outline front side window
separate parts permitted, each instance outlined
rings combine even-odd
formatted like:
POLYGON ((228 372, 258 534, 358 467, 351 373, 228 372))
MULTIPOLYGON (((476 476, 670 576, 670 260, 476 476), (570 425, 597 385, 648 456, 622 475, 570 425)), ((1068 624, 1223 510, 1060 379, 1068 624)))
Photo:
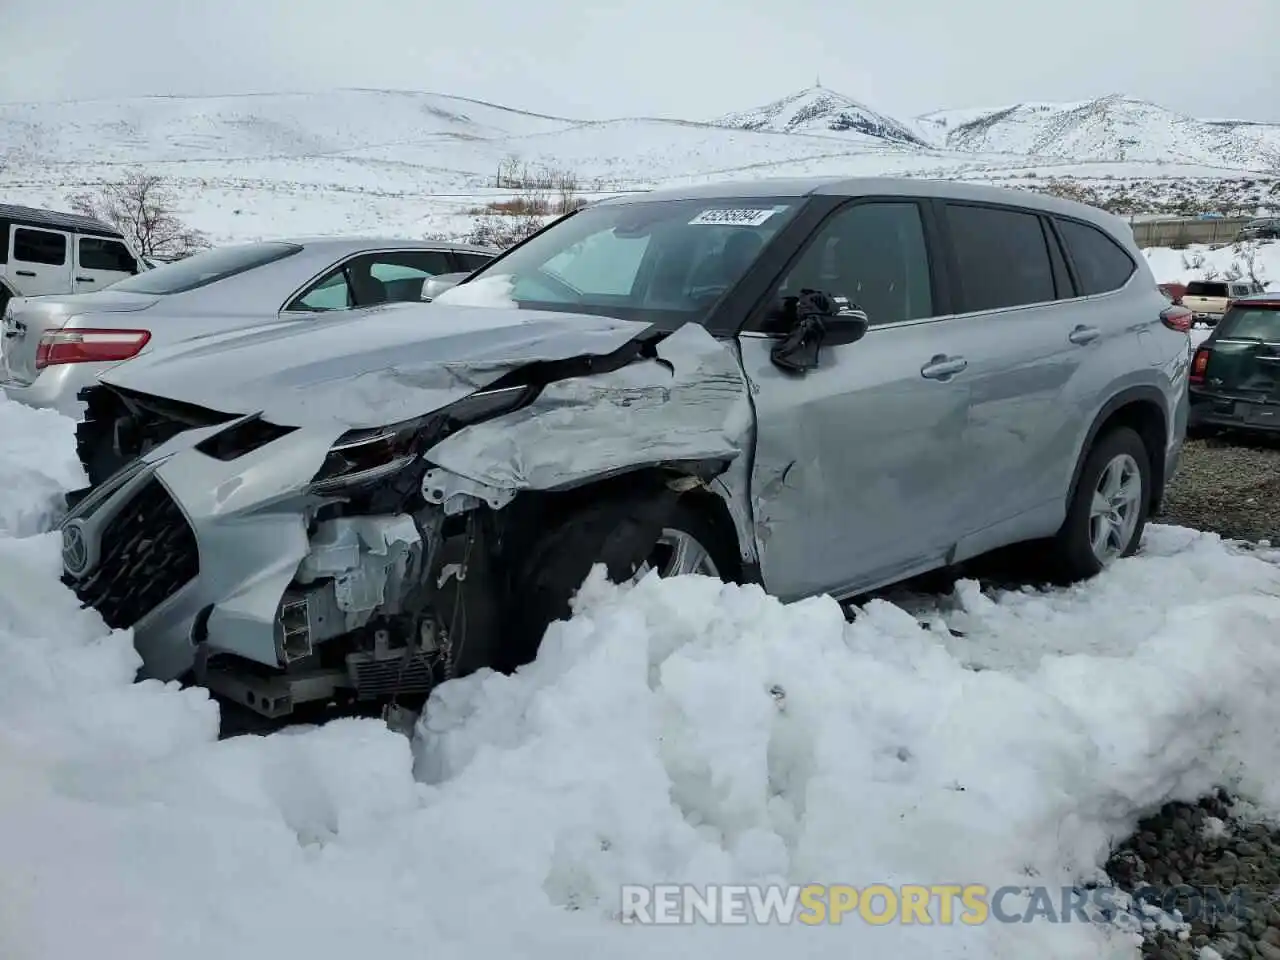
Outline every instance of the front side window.
POLYGON ((285 310, 308 312, 347 309, 391 302, 413 302, 421 300, 423 286, 426 280, 453 271, 448 256, 444 251, 414 250, 410 251, 390 251, 360 255, 342 263, 289 303, 285 310))
POLYGON ((268 242, 220 247, 199 253, 175 262, 165 264, 110 285, 107 289, 151 295, 170 295, 190 291, 277 261, 300 252, 302 247, 288 243, 268 242))
POLYGON ((133 274, 137 272, 137 265, 132 255, 122 242, 105 238, 89 237, 81 237, 79 241, 79 266, 84 269, 118 272, 133 274))
POLYGON ((786 275, 778 292, 779 297, 796 296, 804 289, 819 290, 829 296, 847 298, 851 305, 863 310, 872 325, 935 317, 928 250, 919 205, 913 202, 858 202, 835 213, 826 221, 786 275))
POLYGON ((457 261, 460 270, 470 273, 481 268, 491 261, 493 257, 478 253, 464 252, 455 252, 454 256, 457 261))
POLYGON ((481 288, 503 288, 502 298, 523 308, 597 314, 658 322, 704 322, 720 299, 746 276, 769 242, 802 205, 800 199, 722 198, 714 199, 655 201, 596 205, 569 216, 475 274, 468 282, 442 294, 434 303, 474 303, 481 288))

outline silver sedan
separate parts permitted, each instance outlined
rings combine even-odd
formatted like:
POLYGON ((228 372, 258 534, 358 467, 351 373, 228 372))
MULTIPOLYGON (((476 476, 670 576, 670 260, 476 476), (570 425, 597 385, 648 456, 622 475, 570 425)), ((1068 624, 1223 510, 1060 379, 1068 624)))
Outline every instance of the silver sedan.
POLYGON ((0 386, 9 398, 31 406, 53 408, 77 418, 85 412, 79 391, 95 384, 99 373, 152 347, 247 328, 301 320, 320 314, 389 302, 422 300, 424 284, 433 277, 472 273, 496 256, 495 250, 469 245, 401 239, 319 238, 271 241, 219 247, 133 276, 93 293, 15 298, 4 311, 0 344, 0 386))

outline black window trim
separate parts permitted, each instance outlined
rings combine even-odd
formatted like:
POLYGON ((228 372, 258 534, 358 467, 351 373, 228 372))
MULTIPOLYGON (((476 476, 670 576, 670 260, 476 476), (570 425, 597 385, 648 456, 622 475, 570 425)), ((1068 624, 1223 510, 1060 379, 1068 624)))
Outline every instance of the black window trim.
MULTIPOLYGON (((277 314, 289 313, 305 316, 334 313, 334 310, 323 310, 289 309, 303 295, 310 293, 313 287, 340 269, 344 270, 353 260, 370 255, 391 253, 395 254, 412 253, 444 253, 447 262, 453 265, 457 264, 452 255, 455 251, 445 247, 387 247, 363 249, 331 263, 294 290, 284 301, 277 314)), ((359 309, 356 307, 350 307, 345 310, 359 309)), ((350 288, 349 276, 347 281, 350 288)))
POLYGON ((1117 240, 1105 228, 1082 218, 1056 213, 1048 214, 1053 224, 1054 230, 1071 273, 1076 293, 1075 300, 1097 299, 1121 293, 1129 287, 1140 272, 1140 266, 1124 245, 1117 240), (1081 294, 1082 285, 1077 268, 1071 255, 1071 248, 1056 226, 1059 220, 1081 225, 1102 233, 1129 261, 1131 270, 1124 283, 1114 289, 1095 294, 1081 294))
POLYGON ((1050 250, 1051 264, 1056 266, 1053 256, 1055 249, 1064 269, 1067 288, 1063 291, 1058 291, 1058 280, 1056 268, 1054 272, 1056 302, 1076 299, 1080 297, 1081 284, 1073 262, 1070 258, 1065 239, 1061 234, 1052 215, 1042 213, 1040 219, 1046 242, 1050 250))
MULTIPOLYGON (((731 334, 757 338, 780 339, 786 334, 762 329, 774 292, 783 278, 805 254, 825 227, 839 214, 854 207, 873 203, 914 204, 920 214, 929 268, 931 293, 935 311, 950 311, 954 307, 947 263, 939 254, 945 248, 932 197, 898 194, 867 194, 856 196, 816 196, 810 201, 774 239, 754 268, 739 286, 740 290, 749 285, 756 292, 750 307, 737 315, 742 318, 731 334)), ((932 317, 872 324, 867 332, 938 322, 954 315, 949 312, 942 312, 932 317)), ((735 291, 721 303, 721 310, 733 308, 735 291)), ((707 329, 716 335, 713 323, 719 318, 714 315, 708 320, 707 329)))
POLYGON ((60 267, 66 267, 69 263, 74 267, 73 244, 77 237, 76 233, 49 227, 31 225, 23 223, 14 223, 11 228, 11 240, 8 253, 10 261, 41 266, 60 267), (60 236, 63 240, 63 260, 59 263, 50 263, 46 261, 36 261, 19 258, 16 253, 19 231, 25 231, 54 234, 60 236))

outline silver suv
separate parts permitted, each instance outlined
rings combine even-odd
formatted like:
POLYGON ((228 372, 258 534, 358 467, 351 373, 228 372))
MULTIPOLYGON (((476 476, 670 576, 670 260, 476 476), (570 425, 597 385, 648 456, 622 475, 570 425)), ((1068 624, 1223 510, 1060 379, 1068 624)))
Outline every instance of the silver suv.
POLYGON ((528 660, 596 562, 618 582, 653 571, 757 582, 786 601, 825 592, 843 599, 1016 542, 1038 541, 1069 578, 1087 577, 1134 550, 1177 462, 1186 424, 1190 313, 1163 298, 1125 223, 1094 208, 1034 194, 939 181, 870 179, 738 182, 610 199, 563 218, 427 304, 391 304, 331 319, 154 351, 101 376, 126 410, 116 434, 149 438, 136 461, 80 498, 63 525, 64 580, 113 627, 132 627, 147 677, 192 679, 270 718, 286 715, 305 702, 423 696, 440 680, 488 666, 508 670, 528 660))

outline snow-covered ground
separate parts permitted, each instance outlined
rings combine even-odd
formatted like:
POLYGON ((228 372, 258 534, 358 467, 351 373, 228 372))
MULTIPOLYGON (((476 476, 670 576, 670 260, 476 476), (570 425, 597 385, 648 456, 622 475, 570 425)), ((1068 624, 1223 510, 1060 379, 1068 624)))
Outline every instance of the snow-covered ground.
POLYGON ((893 956, 899 958, 1137 958, 1134 933, 1084 922, 871 926, 854 917, 837 926, 656 928, 619 923, 620 884, 671 882, 1059 885, 1088 880, 1141 813, 1223 783, 1279 813, 1280 555, 1245 551, 1189 529, 1151 527, 1141 554, 1074 590, 985 594, 963 582, 952 597, 873 602, 849 625, 828 598, 784 606, 753 587, 724 586, 708 579, 648 580, 629 590, 589 582, 574 620, 552 627, 538 661, 512 678, 484 673, 440 688, 411 742, 375 721, 338 721, 321 728, 217 742, 217 707, 199 691, 131 680, 137 663, 128 632, 110 632, 58 582, 57 490, 81 483, 70 421, 0 400, 0 936, 4 960, 61 960, 92 955, 147 960, 356 956, 708 958, 893 956))

